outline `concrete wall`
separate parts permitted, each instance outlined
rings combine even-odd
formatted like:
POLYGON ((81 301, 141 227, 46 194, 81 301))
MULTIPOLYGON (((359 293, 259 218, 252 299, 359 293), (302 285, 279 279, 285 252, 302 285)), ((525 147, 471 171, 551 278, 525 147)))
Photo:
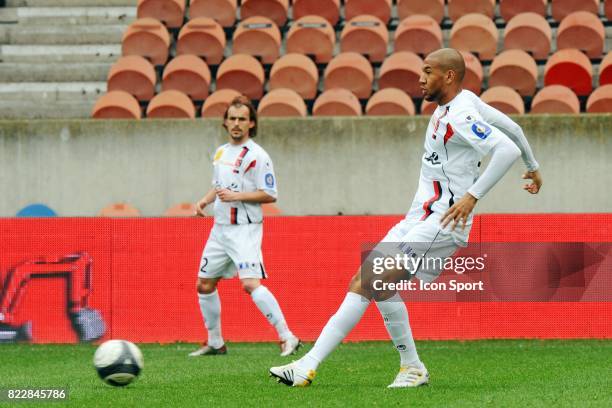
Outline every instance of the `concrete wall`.
MULTIPOLYGON (((13 216, 21 207, 34 202, 43 202, 64 216, 95 215, 108 203, 125 200, 140 209, 144 216, 157 216, 176 203, 197 200, 210 186, 212 154, 226 138, 219 121, 138 121, 46 120, 42 121, 0 121, 0 216, 13 216)), ((330 214, 397 214, 407 212, 416 188, 428 117, 405 118, 310 118, 298 120, 267 119, 260 122, 260 134, 256 139, 270 154, 275 164, 280 191, 279 207, 289 215, 330 214)), ((611 212, 612 167, 612 115, 534 116, 516 118, 524 129, 541 164, 545 184, 540 195, 532 196, 522 191, 521 162, 514 166, 505 178, 477 207, 478 212, 611 212)))

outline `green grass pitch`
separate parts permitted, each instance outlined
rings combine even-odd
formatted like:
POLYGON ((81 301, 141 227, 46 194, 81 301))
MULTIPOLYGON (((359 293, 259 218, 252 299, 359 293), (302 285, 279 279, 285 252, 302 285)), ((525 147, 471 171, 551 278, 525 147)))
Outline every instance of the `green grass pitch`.
MULTIPOLYGON (((330 407, 360 406, 470 407, 488 406, 493 407, 582 407, 589 406, 612 407, 612 341, 594 340, 559 341, 515 340, 493 340, 462 342, 440 341, 417 342, 421 357, 428 367, 431 377, 430 385, 414 389, 386 389, 398 370, 399 359, 390 342, 370 342, 342 344, 322 365, 312 386, 304 389, 287 387, 268 378, 267 368, 291 361, 278 356, 278 347, 273 344, 228 344, 229 355, 190 358, 186 355, 196 347, 192 344, 140 345, 146 362, 139 380, 124 388, 113 388, 100 382, 92 366, 93 345, 0 345, 0 388, 19 387, 49 387, 68 386, 70 399, 65 405, 80 407, 118 407, 127 406, 150 407, 183 407, 313 406, 330 407)), ((21 403, 16 406, 40 406, 39 403, 21 403)))

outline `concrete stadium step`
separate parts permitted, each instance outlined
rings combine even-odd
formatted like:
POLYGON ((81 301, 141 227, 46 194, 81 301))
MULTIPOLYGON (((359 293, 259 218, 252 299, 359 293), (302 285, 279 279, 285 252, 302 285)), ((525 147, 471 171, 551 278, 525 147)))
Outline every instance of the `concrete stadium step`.
POLYGON ((112 63, 57 63, 45 64, 23 63, 0 63, 0 82, 4 83, 19 82, 98 82, 106 80, 112 63))
POLYGON ((0 83, 0 101, 39 101, 43 103, 50 101, 74 101, 72 102, 94 101, 102 94, 106 92, 106 82, 31 82, 25 83, 10 83, 4 84, 0 83))
MULTIPOLYGON (((6 7, 100 7, 102 2, 99 0, 5 0, 6 4, 6 7)), ((137 8, 137 0, 104 0, 102 5, 106 6, 119 7, 124 6, 137 8)))
POLYGON ((100 63, 107 62, 111 63, 117 60, 122 54, 121 45, 116 45, 97 44, 93 45, 60 45, 56 46, 50 45, 0 45, 0 61, 7 63, 35 63, 39 64, 50 63, 96 62, 100 63))
POLYGON ((86 24, 90 25, 109 24, 128 24, 136 19, 136 7, 47 7, 43 8, 23 7, 18 8, 0 8, 0 23, 36 24, 41 25, 54 25, 75 24, 82 25, 86 24))
POLYGON ((78 118, 89 118, 96 100, 76 101, 55 101, 49 102, 45 100, 29 101, 10 101, 0 100, 0 119, 15 119, 24 118, 28 119, 49 118, 53 119, 78 118))
POLYGON ((123 34, 127 28, 127 24, 123 25, 114 25, 66 26, 40 26, 16 25, 0 26, 0 43, 5 44, 38 44, 61 45, 70 44, 74 45, 79 44, 120 44, 123 34))

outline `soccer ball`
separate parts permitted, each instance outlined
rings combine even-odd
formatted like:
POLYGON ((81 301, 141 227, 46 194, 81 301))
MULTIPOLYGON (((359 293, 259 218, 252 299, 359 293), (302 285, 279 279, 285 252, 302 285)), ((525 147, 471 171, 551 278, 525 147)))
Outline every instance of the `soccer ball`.
POLYGON ((143 357, 139 348, 134 344, 125 340, 110 340, 101 344, 97 349, 94 355, 94 365, 97 372, 101 379, 106 383, 113 386, 125 386, 131 383, 139 374, 143 367, 143 357))

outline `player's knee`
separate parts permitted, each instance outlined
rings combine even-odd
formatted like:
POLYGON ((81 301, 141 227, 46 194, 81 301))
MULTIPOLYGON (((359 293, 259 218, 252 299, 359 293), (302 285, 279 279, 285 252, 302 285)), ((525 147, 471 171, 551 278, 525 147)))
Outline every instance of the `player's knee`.
POLYGON ((372 293, 366 289, 363 285, 361 273, 361 269, 359 269, 352 278, 348 288, 349 292, 356 293, 368 299, 372 299, 372 293))
POLYGON ((241 281, 243 290, 248 294, 250 294, 261 285, 259 279, 244 279, 241 281))
POLYGON ((214 280, 204 279, 198 279, 197 286, 197 292, 200 294, 208 294, 213 293, 216 289, 216 283, 218 283, 214 280))

